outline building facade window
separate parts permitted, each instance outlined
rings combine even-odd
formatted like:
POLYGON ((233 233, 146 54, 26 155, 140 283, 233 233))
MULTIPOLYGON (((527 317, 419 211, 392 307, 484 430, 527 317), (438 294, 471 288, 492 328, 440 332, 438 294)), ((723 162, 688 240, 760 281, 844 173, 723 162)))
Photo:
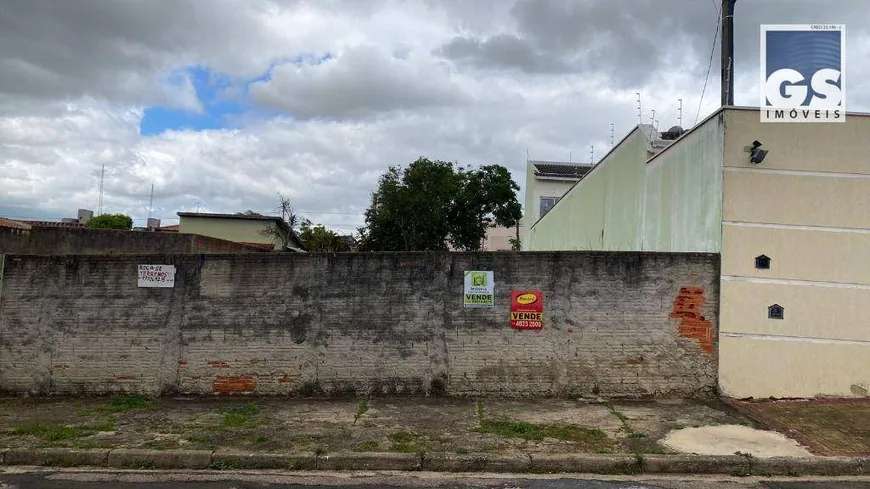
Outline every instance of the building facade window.
POLYGON ((559 197, 540 197, 540 214, 539 218, 542 217, 553 208, 560 199, 559 197))

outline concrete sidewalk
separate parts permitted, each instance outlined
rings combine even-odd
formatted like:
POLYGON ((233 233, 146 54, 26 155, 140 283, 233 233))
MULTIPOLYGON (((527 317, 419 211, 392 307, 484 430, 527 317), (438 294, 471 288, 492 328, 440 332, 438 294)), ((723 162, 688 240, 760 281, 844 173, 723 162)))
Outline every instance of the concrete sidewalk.
POLYGON ((870 470, 866 462, 858 459, 819 459, 779 434, 757 430, 754 422, 718 400, 666 400, 635 402, 604 402, 555 399, 534 400, 415 398, 411 397, 362 399, 223 398, 163 398, 120 397, 76 399, 3 399, 0 403, 0 444, 7 449, 0 455, 4 464, 81 465, 126 468, 265 468, 339 470, 417 470, 523 472, 676 473, 860 474, 870 470), (783 458, 763 459, 759 456, 796 454, 783 458), (748 439, 739 437, 743 430, 753 435, 748 439))

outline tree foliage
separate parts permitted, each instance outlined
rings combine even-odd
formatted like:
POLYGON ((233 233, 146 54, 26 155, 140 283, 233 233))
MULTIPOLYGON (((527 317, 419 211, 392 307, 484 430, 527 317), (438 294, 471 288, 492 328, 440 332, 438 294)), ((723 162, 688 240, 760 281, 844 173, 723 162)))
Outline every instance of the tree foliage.
POLYGON ((299 237, 309 252, 351 252, 356 246, 356 241, 354 237, 349 235, 343 235, 328 229, 321 224, 315 224, 311 221, 307 219, 302 219, 299 237))
POLYGON ((89 219, 86 225, 88 228, 105 229, 113 229, 130 230, 133 224, 133 220, 130 216, 123 214, 102 214, 89 219))
POLYGON ((490 225, 494 224, 507 227, 517 227, 521 214, 521 207, 516 198, 517 185, 512 179, 508 170, 500 165, 489 165, 474 169, 455 166, 448 162, 420 158, 405 168, 390 167, 381 178, 372 207, 365 214, 366 225, 362 231, 362 248, 371 251, 432 251, 447 250, 450 243, 457 249, 472 251, 479 250, 490 225))

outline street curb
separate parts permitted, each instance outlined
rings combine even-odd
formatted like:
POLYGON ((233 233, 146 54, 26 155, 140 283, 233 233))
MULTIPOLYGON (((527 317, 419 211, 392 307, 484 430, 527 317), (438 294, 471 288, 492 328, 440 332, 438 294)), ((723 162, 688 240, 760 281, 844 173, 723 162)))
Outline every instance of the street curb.
POLYGON ((387 452, 317 454, 311 453, 269 453, 226 451, 121 449, 13 448, 0 450, 0 464, 63 467, 89 466, 126 469, 197 469, 230 470, 241 469, 411 471, 522 473, 662 474, 721 474, 739 476, 854 476, 870 474, 870 457, 759 458, 746 455, 720 456, 686 455, 625 455, 568 454, 548 455, 520 454, 469 454, 435 453, 411 454, 387 452))
POLYGON ((427 453, 422 455, 422 469, 427 471, 446 472, 483 472, 524 473, 530 471, 531 463, 530 458, 524 454, 516 455, 470 454, 436 453, 427 453))

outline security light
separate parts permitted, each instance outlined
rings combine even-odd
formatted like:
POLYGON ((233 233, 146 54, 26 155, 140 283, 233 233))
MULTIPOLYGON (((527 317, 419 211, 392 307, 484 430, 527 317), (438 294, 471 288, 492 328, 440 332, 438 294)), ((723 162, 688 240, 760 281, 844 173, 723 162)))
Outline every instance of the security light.
POLYGON ((752 146, 750 149, 750 159, 751 163, 756 164, 760 164, 765 158, 768 153, 768 150, 759 149, 762 145, 761 141, 756 140, 752 142, 752 146))

